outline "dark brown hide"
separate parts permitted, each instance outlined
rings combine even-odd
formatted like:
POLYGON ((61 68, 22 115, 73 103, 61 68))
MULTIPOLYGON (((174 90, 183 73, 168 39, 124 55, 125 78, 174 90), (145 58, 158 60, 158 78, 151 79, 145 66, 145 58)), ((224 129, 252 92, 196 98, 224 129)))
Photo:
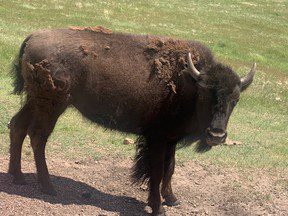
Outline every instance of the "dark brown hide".
POLYGON ((50 181, 45 158, 45 146, 48 138, 53 130, 58 118, 69 105, 73 106, 89 119, 107 128, 134 133, 140 135, 137 146, 137 151, 133 173, 134 182, 149 180, 150 191, 148 202, 153 211, 153 215, 164 215, 164 211, 160 201, 160 191, 159 186, 162 181, 162 195, 168 205, 174 205, 178 202, 172 191, 171 180, 174 171, 175 159, 175 150, 177 142, 188 136, 191 141, 199 140, 207 146, 205 139, 205 131, 209 126, 209 136, 217 136, 216 130, 225 131, 229 117, 233 109, 232 101, 239 99, 239 91, 240 79, 231 69, 215 62, 209 49, 196 41, 187 41, 148 35, 135 35, 115 33, 102 27, 71 27, 70 29, 46 30, 33 33, 26 39, 21 47, 19 57, 15 62, 15 93, 25 92, 27 100, 22 109, 12 118, 10 126, 10 136, 11 140, 9 172, 13 174, 15 183, 20 184, 25 182, 21 169, 21 150, 24 137, 28 133, 31 139, 40 184, 44 192, 52 195, 56 193, 50 181), (199 83, 187 73, 187 52, 192 53, 192 61, 201 74, 199 83))

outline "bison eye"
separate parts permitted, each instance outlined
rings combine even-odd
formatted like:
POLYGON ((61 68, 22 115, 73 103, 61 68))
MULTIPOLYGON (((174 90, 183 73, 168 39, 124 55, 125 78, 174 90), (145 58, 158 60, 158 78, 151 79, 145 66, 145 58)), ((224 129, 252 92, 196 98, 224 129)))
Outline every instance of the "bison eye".
POLYGON ((231 103, 234 108, 237 104, 238 100, 233 100, 232 103, 231 103))

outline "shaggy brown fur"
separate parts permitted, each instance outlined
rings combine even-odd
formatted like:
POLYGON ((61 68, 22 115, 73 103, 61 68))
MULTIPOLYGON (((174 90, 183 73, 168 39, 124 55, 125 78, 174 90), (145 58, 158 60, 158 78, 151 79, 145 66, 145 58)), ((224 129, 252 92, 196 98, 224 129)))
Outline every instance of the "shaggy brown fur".
POLYGON ((70 29, 46 30, 33 33, 26 39, 21 47, 19 56, 15 61, 14 74, 15 72, 14 92, 19 94, 25 92, 27 99, 22 109, 12 118, 10 128, 10 161, 9 172, 14 175, 14 182, 20 184, 25 182, 21 169, 21 151, 23 140, 28 132, 31 139, 40 184, 44 192, 52 195, 56 193, 51 183, 45 159, 45 145, 59 117, 70 104, 78 109, 85 117, 107 128, 134 133, 140 135, 138 142, 133 173, 134 182, 148 180, 150 188, 148 201, 153 210, 153 215, 165 215, 160 200, 160 191, 159 186, 162 181, 161 193, 167 205, 174 205, 178 202, 172 191, 171 180, 174 171, 175 159, 175 150, 177 142, 186 137, 191 141, 201 140, 201 149, 207 149, 208 141, 215 144, 221 142, 225 139, 227 122, 235 104, 239 97, 241 85, 240 78, 229 68, 215 62, 209 49, 198 42, 179 40, 163 37, 115 33, 102 27, 71 27, 70 29), (192 53, 192 60, 201 74, 198 80, 193 79, 187 71, 187 52, 192 53), (225 137, 218 137, 220 133, 225 133, 225 137))

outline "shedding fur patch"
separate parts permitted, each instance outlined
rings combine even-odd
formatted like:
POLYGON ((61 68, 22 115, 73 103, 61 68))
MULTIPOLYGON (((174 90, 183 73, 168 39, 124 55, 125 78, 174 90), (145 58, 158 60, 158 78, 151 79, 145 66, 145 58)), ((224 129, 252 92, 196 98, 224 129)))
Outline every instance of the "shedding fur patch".
POLYGON ((190 52, 191 54, 193 63, 196 64, 200 59, 200 53, 190 44, 186 41, 177 40, 169 38, 160 37, 154 36, 148 36, 148 44, 145 50, 146 56, 150 63, 151 71, 151 75, 157 77, 162 81, 166 82, 168 88, 175 94, 176 94, 177 81, 179 76, 181 76, 181 71, 186 68, 187 64, 187 53, 190 52))
POLYGON ((173 81, 171 81, 166 85, 170 87, 171 87, 172 92, 175 94, 177 94, 176 87, 176 86, 173 81))
POLYGON ((27 94, 28 99, 34 100, 37 105, 40 106, 47 111, 52 110, 54 105, 57 104, 66 103, 71 95, 68 93, 70 84, 69 83, 69 77, 65 77, 64 75, 58 76, 54 74, 48 69, 50 65, 49 61, 45 59, 42 61, 33 65, 28 62, 23 62, 23 75, 25 82, 25 90, 27 94))
POLYGON ((26 89, 30 94, 34 94, 40 90, 44 92, 53 92, 56 88, 50 72, 49 70, 45 68, 45 65, 49 62, 46 60, 44 60, 40 62, 33 65, 27 62, 26 65, 26 69, 29 69, 24 71, 27 72, 23 75, 25 79, 26 89))
POLYGON ((89 54, 89 51, 87 46, 83 45, 82 45, 79 47, 80 51, 84 54, 82 55, 86 55, 85 56, 89 54))
POLYGON ((89 27, 82 27, 76 26, 73 26, 69 27, 69 29, 79 31, 86 31, 84 30, 95 32, 99 32, 107 34, 111 34, 113 33, 112 30, 108 29, 105 28, 101 26, 89 27))

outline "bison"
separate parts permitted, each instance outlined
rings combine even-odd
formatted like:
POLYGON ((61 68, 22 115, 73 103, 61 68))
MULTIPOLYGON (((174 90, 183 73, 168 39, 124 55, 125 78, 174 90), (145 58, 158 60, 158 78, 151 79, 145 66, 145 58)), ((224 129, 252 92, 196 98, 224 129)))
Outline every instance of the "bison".
POLYGON ((172 191, 171 180, 174 171, 175 161, 175 151, 177 143, 185 140, 185 144, 199 141, 198 151, 205 151, 216 145, 224 142, 227 136, 226 128, 230 116, 240 97, 240 93, 250 85, 256 70, 256 63, 246 76, 241 78, 229 67, 217 62, 208 48, 199 42, 173 39, 166 37, 146 35, 138 35, 115 33, 102 27, 72 27, 68 29, 44 30, 33 33, 25 39, 20 49, 19 56, 14 61, 14 94, 24 93, 26 99, 20 111, 10 120, 10 158, 9 171, 14 177, 14 183, 19 184, 26 183, 21 168, 21 150, 24 138, 28 134, 31 140, 39 181, 43 192, 54 196, 56 192, 51 183, 45 159, 45 148, 48 137, 52 132, 58 118, 68 106, 73 106, 88 119, 107 128, 139 135, 132 175, 134 182, 140 182, 147 181, 149 186, 148 204, 152 209, 152 215, 165 215, 161 200, 161 194, 166 204, 172 206, 180 203, 172 191))

